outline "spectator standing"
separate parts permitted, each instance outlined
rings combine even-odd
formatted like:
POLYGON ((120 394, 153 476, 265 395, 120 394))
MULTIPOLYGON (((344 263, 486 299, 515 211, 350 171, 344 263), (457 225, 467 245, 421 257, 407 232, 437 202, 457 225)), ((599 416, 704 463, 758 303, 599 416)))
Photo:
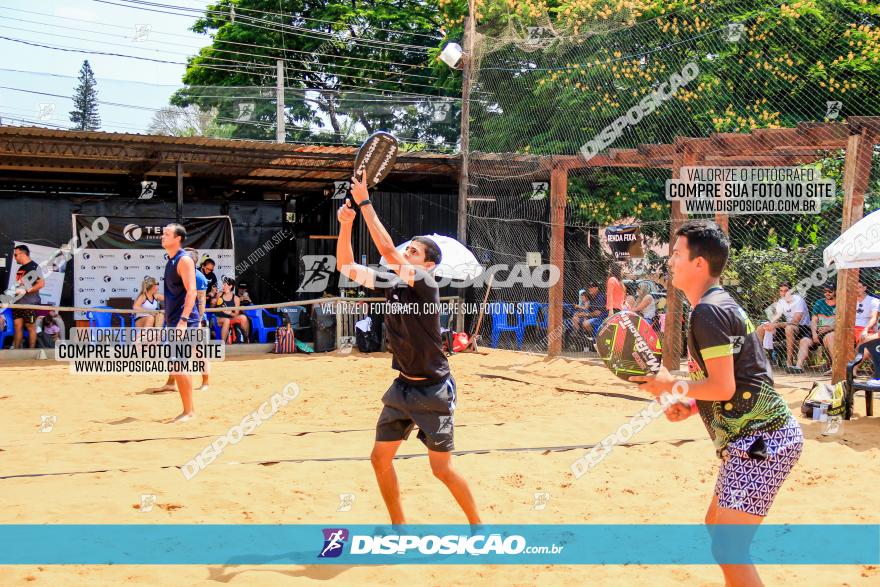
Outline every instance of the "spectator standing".
POLYGON ((621 280, 621 269, 618 264, 612 263, 610 267, 610 273, 606 285, 606 307, 609 315, 613 314, 622 310, 625 304, 625 288, 621 280))
POLYGON ((207 303, 211 304, 213 301, 212 290, 215 295, 219 294, 220 288, 217 277, 214 273, 214 269, 216 265, 215 261, 209 257, 207 257, 202 262, 199 268, 201 272, 206 278, 208 283, 207 292, 207 303))
MULTIPOLYGON (((45 284, 40 267, 30 258, 29 249, 26 245, 19 245, 14 248, 14 259, 19 265, 16 273, 15 284, 15 292, 16 304, 40 305, 41 301, 39 292, 45 284)), ((13 348, 17 349, 21 348, 23 341, 23 329, 27 328, 30 348, 35 348, 37 340, 36 323, 37 315, 36 310, 26 309, 13 309, 13 323, 14 327, 13 348)))

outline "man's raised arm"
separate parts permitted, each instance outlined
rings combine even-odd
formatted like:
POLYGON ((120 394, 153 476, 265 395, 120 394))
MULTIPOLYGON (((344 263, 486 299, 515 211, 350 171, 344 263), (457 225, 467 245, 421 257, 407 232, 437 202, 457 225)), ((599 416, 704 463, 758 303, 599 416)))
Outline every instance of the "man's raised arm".
POLYGON ((369 202, 366 181, 352 177, 352 196, 360 209, 372 239, 379 252, 385 259, 389 267, 397 271, 398 275, 412 287, 415 276, 414 272, 407 262, 402 253, 396 249, 392 239, 382 224, 372 206, 369 202))
POLYGON ((355 263, 351 240, 352 227, 356 214, 348 202, 344 202, 336 214, 340 225, 336 254, 337 262, 337 268, 345 277, 370 289, 374 289, 376 272, 370 268, 355 263))

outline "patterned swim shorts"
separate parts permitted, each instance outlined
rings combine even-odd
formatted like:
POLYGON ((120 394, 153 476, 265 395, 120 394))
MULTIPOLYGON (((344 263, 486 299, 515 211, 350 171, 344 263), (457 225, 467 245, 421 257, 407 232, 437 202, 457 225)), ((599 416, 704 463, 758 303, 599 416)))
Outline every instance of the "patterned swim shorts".
POLYGON ((719 506, 760 516, 766 516, 781 486, 800 456, 803 446, 803 437, 800 426, 795 418, 791 417, 783 428, 774 431, 740 438, 729 443, 725 449, 714 492, 718 499, 719 506), (748 452, 762 440, 763 444, 762 450, 757 451, 765 454, 766 458, 753 458, 748 452))

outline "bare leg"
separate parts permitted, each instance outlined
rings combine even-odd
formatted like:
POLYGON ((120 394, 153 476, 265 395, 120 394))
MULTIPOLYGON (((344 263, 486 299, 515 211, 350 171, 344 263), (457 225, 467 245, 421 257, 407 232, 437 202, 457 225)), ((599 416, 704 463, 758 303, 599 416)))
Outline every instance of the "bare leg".
POLYGON ((29 335, 29 349, 35 349, 36 347, 37 338, 36 323, 30 323, 26 325, 29 335))
POLYGON ((392 525, 402 525, 406 523, 403 513, 397 476, 393 464, 394 457, 402 441, 375 441, 371 456, 371 461, 380 491, 390 516, 392 525))
MULTIPOLYGON (((724 544, 725 540, 719 537, 717 532, 713 530, 712 525, 744 525, 748 524, 756 526, 750 536, 753 536, 758 526, 763 521, 763 517, 719 506, 717 496, 713 496, 712 502, 707 512, 705 519, 710 531, 713 542, 712 546, 713 551, 730 555, 730 544, 724 544)), ((762 587, 763 584, 754 565, 750 564, 733 565, 727 564, 719 564, 725 579, 725 586, 730 587, 762 587)), ((738 544, 734 546, 748 548, 748 544, 738 544)))
POLYGON ((788 325, 785 327, 786 347, 786 365, 792 365, 792 358, 794 353, 795 339, 795 334, 798 330, 798 327, 794 325, 788 325))
POLYGON ((823 339, 823 343, 827 351, 829 358, 829 363, 833 363, 834 349, 834 332, 832 331, 825 335, 823 339))
POLYGON ((17 349, 21 348, 23 340, 23 322, 24 322, 22 318, 15 318, 13 322, 14 327, 13 346, 12 348, 17 349))
POLYGON ((451 462, 451 452, 429 451, 428 452, 432 473, 447 486, 466 516, 470 525, 477 525, 481 523, 474 498, 465 479, 459 473, 453 469, 451 462))
POLYGON ((230 327, 230 320, 227 318, 222 318, 218 320, 221 326, 221 341, 226 342, 227 338, 230 327))
POLYGON ((798 354, 796 366, 802 368, 809 354, 810 348, 812 345, 812 339, 804 337, 800 341, 798 354))
POLYGON ((190 419, 195 416, 192 395, 192 379, 190 375, 180 374, 172 374, 175 380, 180 394, 183 406, 183 412, 174 419, 173 422, 182 422, 190 419))

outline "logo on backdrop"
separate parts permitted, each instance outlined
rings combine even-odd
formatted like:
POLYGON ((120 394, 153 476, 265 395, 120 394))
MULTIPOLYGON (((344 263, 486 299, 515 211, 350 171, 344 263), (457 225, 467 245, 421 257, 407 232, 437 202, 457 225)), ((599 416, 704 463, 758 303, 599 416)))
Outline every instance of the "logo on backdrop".
POLYGON ((330 278, 334 270, 335 257, 328 255, 303 255, 302 259, 304 270, 304 276, 303 281, 300 287, 297 291, 314 293, 323 292, 329 286, 330 278))
POLYGON ((123 229, 123 233, 126 239, 132 242, 136 241, 140 239, 142 235, 142 230, 140 226, 136 224, 127 224, 123 229))
POLYGON ((141 181, 141 191, 139 199, 151 199, 154 197, 157 186, 157 182, 153 181, 141 181))
POLYGON ((640 227, 634 225, 632 226, 613 226, 605 228, 605 234, 606 240, 616 260, 627 260, 633 258, 640 258, 644 257, 640 227))
POLYGON ((342 528, 326 528, 322 530, 324 536, 323 547, 317 558, 334 558, 338 557, 342 554, 344 546, 349 537, 349 533, 348 529, 342 528))

